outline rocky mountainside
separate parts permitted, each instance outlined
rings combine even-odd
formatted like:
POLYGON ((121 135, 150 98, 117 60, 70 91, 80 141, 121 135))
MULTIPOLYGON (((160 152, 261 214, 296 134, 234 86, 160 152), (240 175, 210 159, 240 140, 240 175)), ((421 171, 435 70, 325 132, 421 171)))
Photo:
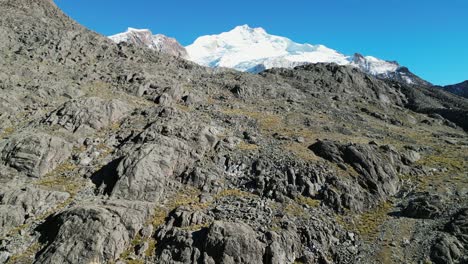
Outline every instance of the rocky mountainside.
POLYGON ((379 79, 351 66, 321 63, 299 66, 293 69, 270 69, 256 75, 232 70, 207 68, 168 54, 123 43, 117 43, 84 28, 63 14, 51 0, 0 0, 0 7, 0 51, 0 263, 421 263, 464 263, 468 261, 468 176, 467 100, 443 91, 379 79))
POLYGON ((112 40, 117 43, 126 42, 137 46, 149 48, 157 51, 175 56, 181 58, 188 59, 188 54, 186 50, 176 39, 168 37, 164 35, 160 34, 153 35, 152 32, 146 29, 141 29, 127 28, 129 29, 125 32, 108 37, 112 40))
POLYGON ((458 83, 460 84, 448 85, 443 87, 439 87, 449 92, 463 97, 468 98, 468 81, 464 81, 466 82, 458 83))

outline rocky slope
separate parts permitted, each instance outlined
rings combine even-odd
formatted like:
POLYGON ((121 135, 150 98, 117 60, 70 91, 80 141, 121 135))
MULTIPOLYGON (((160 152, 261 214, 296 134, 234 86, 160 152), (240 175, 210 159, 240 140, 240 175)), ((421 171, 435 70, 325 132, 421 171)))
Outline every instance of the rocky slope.
POLYGON ((82 27, 63 14, 50 0, 1 0, 0 31, 5 38, 0 38, 0 263, 410 263, 414 262, 463 263, 467 261, 467 138, 467 101, 442 91, 377 79, 353 67, 330 64, 305 65, 292 69, 271 69, 256 75, 236 71, 205 68, 171 55, 112 41, 82 27))

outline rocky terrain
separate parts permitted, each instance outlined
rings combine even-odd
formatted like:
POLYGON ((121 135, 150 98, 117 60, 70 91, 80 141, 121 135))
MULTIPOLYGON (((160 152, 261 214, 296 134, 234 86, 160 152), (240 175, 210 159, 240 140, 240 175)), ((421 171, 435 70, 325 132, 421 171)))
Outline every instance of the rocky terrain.
POLYGON ((468 249, 468 100, 437 89, 406 85, 399 82, 378 79, 354 67, 331 64, 309 64, 290 69, 274 68, 255 75, 227 69, 209 69, 171 55, 125 43, 117 43, 84 28, 63 14, 51 0, 0 0, 0 9, 0 69, 0 263, 379 263, 467 263, 468 249))

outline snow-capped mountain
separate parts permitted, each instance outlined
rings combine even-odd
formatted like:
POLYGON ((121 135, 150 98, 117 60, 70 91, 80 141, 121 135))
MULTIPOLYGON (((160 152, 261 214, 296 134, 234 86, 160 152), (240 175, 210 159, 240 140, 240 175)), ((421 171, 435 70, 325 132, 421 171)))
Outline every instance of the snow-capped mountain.
POLYGON ((240 71, 244 71, 256 73, 274 67, 281 67, 290 68, 309 63, 335 63, 341 65, 350 65, 358 68, 365 72, 376 76, 380 78, 388 78, 403 82, 410 84, 419 84, 428 85, 428 83, 410 72, 404 67, 402 67, 396 62, 382 60, 371 56, 363 56, 359 54, 352 56, 348 56, 322 45, 298 44, 287 38, 268 34, 263 28, 252 28, 247 25, 239 26, 228 32, 222 33, 218 35, 211 35, 199 37, 194 43, 186 47, 190 60, 202 65, 212 67, 223 67, 232 68, 240 71))
POLYGON ((349 63, 346 57, 334 50, 328 48, 322 45, 298 44, 286 38, 278 36, 270 35, 262 28, 253 28, 246 25, 239 26, 228 32, 222 33, 218 35, 204 36, 199 38, 191 45, 186 47, 190 57, 190 59, 202 65, 213 67, 222 67, 233 68, 242 71, 252 71, 256 69, 261 65, 268 69, 274 67, 291 67, 306 63, 331 62, 339 64, 345 64, 349 63))
POLYGON ((146 29, 141 29, 127 28, 129 29, 125 32, 108 37, 112 40, 117 43, 125 42, 130 43, 134 45, 146 47, 153 49, 160 52, 171 54, 171 55, 188 59, 188 54, 186 50, 176 39, 168 37, 164 35, 160 34, 153 35, 151 31, 146 29))
POLYGON ((256 73, 275 67, 290 68, 310 63, 335 63, 341 65, 350 65, 379 78, 390 79, 409 84, 424 85, 432 85, 410 72, 408 68, 400 66, 397 62, 383 60, 370 56, 364 56, 357 53, 352 56, 346 55, 322 45, 301 44, 284 37, 269 34, 262 28, 252 28, 247 25, 243 25, 218 35, 209 35, 200 37, 191 45, 184 47, 174 39, 160 34, 154 35, 149 30, 129 28, 126 32, 108 37, 117 43, 125 42, 149 48, 176 56, 191 60, 201 65, 215 68, 220 67, 225 67, 247 72, 256 73))

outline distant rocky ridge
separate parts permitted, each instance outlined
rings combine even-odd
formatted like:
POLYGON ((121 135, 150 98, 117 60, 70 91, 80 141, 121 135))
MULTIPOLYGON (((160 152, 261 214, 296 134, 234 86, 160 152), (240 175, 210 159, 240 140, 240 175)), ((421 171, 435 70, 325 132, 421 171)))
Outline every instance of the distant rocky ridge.
POLYGON ((444 86, 442 87, 438 87, 449 92, 463 97, 468 98, 468 81, 464 81, 464 82, 457 84, 444 86))
POLYGON ((354 67, 327 63, 307 64, 290 69, 275 68, 252 74, 226 69, 213 69, 164 53, 126 43, 116 43, 79 25, 64 14, 49 0, 7 0, 0 3, 0 37, 0 263, 29 263, 44 264, 67 263, 184 263, 272 264, 315 263, 415 263, 458 264, 468 262, 468 197, 466 177, 468 153, 468 100, 437 89, 377 78, 354 67))

